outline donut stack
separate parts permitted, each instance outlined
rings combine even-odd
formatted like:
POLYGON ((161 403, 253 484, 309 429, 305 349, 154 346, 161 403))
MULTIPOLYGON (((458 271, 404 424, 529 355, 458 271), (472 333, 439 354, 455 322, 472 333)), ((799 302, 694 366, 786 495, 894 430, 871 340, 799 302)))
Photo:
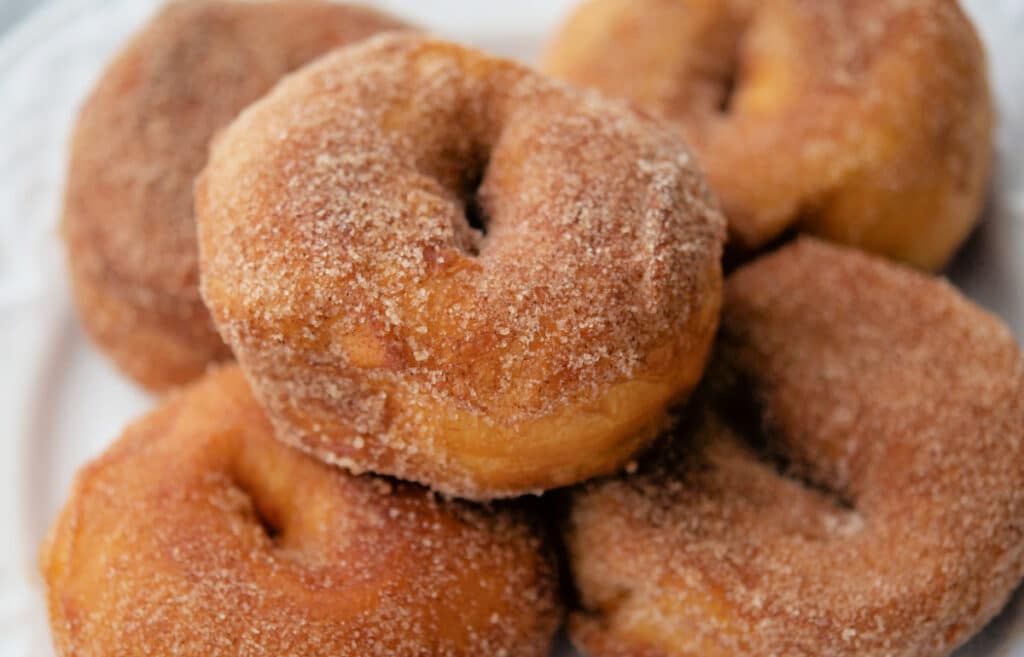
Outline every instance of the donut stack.
POLYGON ((1024 574, 1024 357, 1007 327, 927 272, 947 260, 978 219, 991 155, 992 112, 981 45, 954 0, 805 1, 593 0, 582 5, 549 47, 542 72, 418 33, 391 16, 322 1, 187 0, 168 5, 113 62, 82 110, 72 149, 64 224, 75 297, 86 329, 124 371, 165 398, 79 476, 41 557, 55 644, 63 656, 357 655, 546 657, 567 608, 570 637, 592 657, 845 656, 947 656, 998 613, 1024 574))

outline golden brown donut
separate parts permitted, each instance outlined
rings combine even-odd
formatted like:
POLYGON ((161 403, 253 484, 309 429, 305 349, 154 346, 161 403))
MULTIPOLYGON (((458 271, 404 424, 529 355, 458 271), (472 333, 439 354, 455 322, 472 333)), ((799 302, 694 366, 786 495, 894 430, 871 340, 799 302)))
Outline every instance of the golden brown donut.
POLYGON ((131 426, 114 446, 81 472, 43 551, 42 563, 57 653, 77 657, 333 656, 476 656, 545 657, 560 618, 555 570, 541 537, 523 511, 509 506, 481 508, 443 500, 416 486, 369 477, 355 477, 325 465, 273 439, 272 430, 236 366, 214 371, 131 426))
POLYGON ((514 495, 571 483, 617 468, 659 431, 669 402, 686 396, 701 373, 720 307, 720 260, 725 224, 674 131, 620 103, 554 83, 525 67, 440 41, 408 33, 385 35, 326 57, 291 77, 240 115, 217 142, 196 188, 203 296, 284 441, 357 472, 369 470, 427 484, 447 494, 477 499, 514 495))
POLYGON ((156 392, 198 377, 210 362, 228 360, 231 354, 217 334, 200 297, 192 193, 193 180, 205 163, 209 138, 251 102, 265 93, 281 76, 334 47, 402 26, 397 20, 363 8, 313 0, 266 2, 198 0, 171 2, 125 48, 109 66, 81 110, 73 138, 63 223, 75 299, 83 324, 95 342, 133 379, 156 392))
POLYGON ((954 0, 590 0, 581 5, 550 44, 542 68, 557 77, 631 99, 659 111, 683 131, 697 154, 729 220, 731 242, 741 251, 757 250, 789 230, 803 231, 929 269, 938 269, 963 241, 980 216, 990 172, 993 113, 983 49, 972 26, 954 0))
POLYGON ((1008 329, 944 283, 856 252, 806 238, 744 268, 727 280, 720 338, 706 379, 667 446, 631 477, 591 484, 574 493, 566 537, 582 604, 570 621, 573 638, 591 657, 843 656, 936 657, 949 654, 998 612, 1024 572, 1024 360, 1008 329))

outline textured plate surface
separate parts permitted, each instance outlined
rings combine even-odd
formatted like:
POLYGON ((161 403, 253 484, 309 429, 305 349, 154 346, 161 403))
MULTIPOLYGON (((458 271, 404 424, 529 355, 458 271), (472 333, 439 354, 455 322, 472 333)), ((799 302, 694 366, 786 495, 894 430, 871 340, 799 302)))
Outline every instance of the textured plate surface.
MULTIPOLYGON (((120 377, 86 342, 72 315, 55 227, 59 209, 68 134, 78 105, 116 47, 160 4, 157 0, 57 0, 46 6, 0 43, 0 190, 0 350, 0 418, 0 513, 0 657, 52 657, 36 566, 37 546, 65 496, 74 471, 117 435, 126 422, 153 404, 151 399, 120 377)), ((1007 320, 1020 337, 1024 334, 1024 155, 1024 0, 965 0, 988 45, 1001 114, 999 163, 986 221, 947 273, 968 294, 1007 320)), ((515 3, 486 3, 473 0, 387 0, 371 3, 405 16, 440 33, 503 54, 530 60, 573 0, 521 0, 515 3)), ((1020 594, 1003 615, 956 657, 1024 657, 1024 603, 1020 594)))

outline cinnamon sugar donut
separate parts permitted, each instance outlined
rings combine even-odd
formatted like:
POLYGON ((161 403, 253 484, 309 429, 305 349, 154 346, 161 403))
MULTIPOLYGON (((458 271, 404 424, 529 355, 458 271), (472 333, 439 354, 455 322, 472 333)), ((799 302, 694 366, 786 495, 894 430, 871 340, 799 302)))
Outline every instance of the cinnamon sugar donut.
POLYGON ((230 353, 219 337, 200 298, 192 194, 193 180, 205 163, 209 138, 248 104, 262 95, 283 75, 328 50, 401 25, 397 20, 362 8, 312 0, 257 2, 201 0, 172 2, 145 27, 113 61, 82 108, 72 142, 63 223, 74 293, 82 322, 94 341, 132 378, 156 392, 198 377, 210 362, 230 359, 230 353))
POLYGON ((617 468, 656 434, 666 418, 665 405, 686 395, 700 375, 719 312, 723 221, 674 131, 620 103, 549 81, 527 68, 444 42, 408 33, 382 36, 325 58, 291 77, 240 116, 216 143, 197 189, 203 296, 283 439, 335 464, 425 483, 447 494, 479 500, 565 485, 617 468))
POLYGON ((741 252, 761 248, 788 230, 800 230, 929 269, 939 268, 961 243, 980 216, 991 168, 993 111, 983 49, 973 28, 954 0, 589 0, 576 11, 547 50, 542 69, 557 77, 625 97, 659 111, 680 128, 696 151, 729 220, 731 241, 741 252))
POLYGON ((741 269, 727 281, 721 336, 706 379, 668 445, 631 477, 593 483, 573 494, 567 541, 582 607, 570 621, 573 637, 589 656, 764 656, 775 655, 931 657, 947 655, 997 613, 1024 572, 1024 360, 1008 329, 943 283, 854 252, 806 239, 741 269))
POLYGON ((44 549, 42 561, 57 653, 77 657, 327 656, 497 656, 546 657, 559 618, 554 569, 540 537, 522 511, 509 506, 486 509, 443 500, 415 486, 368 477, 357 478, 327 466, 272 439, 272 429, 235 366, 213 372, 129 428, 113 448, 79 474, 70 497, 44 549))

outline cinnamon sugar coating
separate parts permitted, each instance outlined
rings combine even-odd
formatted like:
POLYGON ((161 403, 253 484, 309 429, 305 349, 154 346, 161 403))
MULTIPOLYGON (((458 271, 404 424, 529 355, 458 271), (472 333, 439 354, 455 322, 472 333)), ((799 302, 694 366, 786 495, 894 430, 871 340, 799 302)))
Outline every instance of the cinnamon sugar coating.
POLYGON ((118 442, 78 475, 69 499, 42 552, 55 645, 60 655, 81 657, 348 656, 476 656, 545 657, 560 618, 555 571, 543 541, 521 509, 506 505, 487 508, 445 501, 416 486, 370 477, 355 477, 325 465, 273 439, 271 427, 236 366, 215 371, 182 392, 174 393, 159 409, 130 426, 118 442))
POLYGON ((999 611, 1024 572, 1024 360, 1008 329, 946 284, 852 251, 805 238, 736 272, 727 282, 721 334, 707 377, 665 448, 640 466, 637 476, 592 483, 574 493, 567 535, 571 564, 583 604, 570 620, 573 637, 592 657, 777 655, 935 657, 949 654, 999 611))
POLYGON ((253 3, 227 0, 188 0, 169 3, 114 59, 82 108, 74 134, 64 210, 63 226, 76 301, 83 324, 95 342, 131 377, 156 392, 198 377, 210 362, 229 360, 231 354, 216 332, 199 295, 197 254, 192 195, 193 180, 205 164, 210 136, 230 122, 242 108, 265 93, 283 75, 335 47, 402 26, 396 19, 362 8, 312 0, 253 3))
POLYGON ((628 98, 661 113, 682 130, 694 148, 730 222, 731 243, 739 250, 757 250, 789 230, 806 232, 930 269, 938 269, 963 241, 978 219, 987 189, 992 155, 993 110, 983 49, 973 27, 955 0, 590 0, 582 4, 551 43, 542 68, 556 77, 628 98))
POLYGON ((424 483, 447 494, 483 500, 572 483, 619 467, 662 428, 667 403, 687 396, 702 370, 720 306, 720 260, 725 224, 674 130, 621 104, 550 81, 524 67, 434 39, 404 34, 386 35, 329 56, 285 80, 275 91, 245 111, 217 142, 197 188, 203 295, 283 440, 356 472, 373 471, 424 483))

